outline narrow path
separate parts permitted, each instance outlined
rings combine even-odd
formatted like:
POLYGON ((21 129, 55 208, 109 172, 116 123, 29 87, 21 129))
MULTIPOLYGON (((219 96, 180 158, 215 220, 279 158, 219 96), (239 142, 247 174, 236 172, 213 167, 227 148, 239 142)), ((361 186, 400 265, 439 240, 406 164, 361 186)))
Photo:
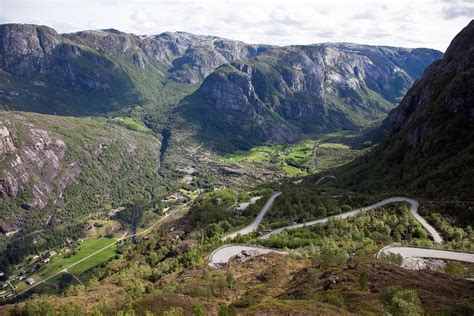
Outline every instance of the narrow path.
POLYGON ((142 235, 146 234, 151 231, 154 227, 166 219, 174 215, 192 202, 187 202, 189 203, 184 204, 177 208, 173 211, 167 214, 158 220, 148 228, 142 232, 131 235, 125 236, 104 247, 85 257, 71 264, 63 269, 52 275, 46 278, 41 280, 16 295, 22 295, 40 284, 45 283, 49 280, 64 272, 82 262, 115 245, 125 239, 133 238, 142 235))
POLYGON ((315 183, 315 185, 317 185, 326 180, 327 179, 335 179, 337 178, 333 175, 326 175, 328 176, 324 176, 318 179, 315 183))
POLYGON ((66 273, 70 274, 77 282, 83 286, 84 286, 84 285, 80 279, 72 273, 70 272, 66 269, 64 269, 63 272, 66 273))
POLYGON ((250 233, 256 231, 262 220, 264 216, 271 207, 278 196, 281 195, 281 192, 274 192, 263 207, 253 222, 249 225, 245 227, 240 230, 222 237, 223 242, 224 241, 233 238, 240 234, 241 235, 245 235, 250 233))

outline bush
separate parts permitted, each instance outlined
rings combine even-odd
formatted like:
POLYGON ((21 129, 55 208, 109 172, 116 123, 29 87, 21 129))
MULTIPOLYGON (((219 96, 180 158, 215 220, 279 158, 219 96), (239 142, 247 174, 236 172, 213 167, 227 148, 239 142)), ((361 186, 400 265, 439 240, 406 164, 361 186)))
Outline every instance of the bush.
POLYGON ((345 308, 345 305, 343 297, 339 294, 333 294, 329 296, 327 300, 327 303, 340 308, 345 308))
POLYGON ((403 257, 399 254, 392 253, 390 252, 383 252, 381 253, 380 254, 379 259, 384 262, 395 265, 400 266, 403 264, 403 257))
POLYGON ((368 291, 368 283, 367 276, 365 272, 361 272, 359 278, 359 287, 361 291, 368 291))
POLYGON ((421 305, 421 302, 415 290, 405 290, 399 287, 389 287, 383 290, 381 297, 382 302, 390 314, 397 316, 397 315, 404 316, 414 316, 423 314, 423 309, 421 305))
POLYGON ((207 314, 207 313, 203 305, 201 304, 197 304, 193 306, 193 310, 192 312, 193 316, 206 316, 207 314))

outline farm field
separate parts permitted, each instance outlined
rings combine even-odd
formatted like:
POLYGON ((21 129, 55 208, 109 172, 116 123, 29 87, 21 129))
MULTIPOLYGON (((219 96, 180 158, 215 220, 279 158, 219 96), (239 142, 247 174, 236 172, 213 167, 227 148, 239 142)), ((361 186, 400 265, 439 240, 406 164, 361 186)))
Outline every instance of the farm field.
MULTIPOLYGON (((113 244, 117 240, 112 238, 90 238, 85 240, 78 246, 75 254, 68 254, 55 258, 36 273, 33 277, 36 280, 43 279, 52 275, 72 264, 109 245, 113 244)), ((76 275, 79 275, 85 271, 109 259, 115 255, 115 247, 112 246, 87 259, 68 269, 68 271, 76 275)))
POLYGON ((271 164, 278 167, 289 176, 305 176, 312 173, 324 171, 343 164, 356 158, 363 154, 367 150, 354 149, 347 145, 342 143, 343 139, 354 135, 354 131, 337 131, 321 135, 318 140, 308 139, 292 145, 266 145, 254 147, 247 151, 239 151, 225 155, 223 158, 228 162, 245 163, 252 164, 256 163, 261 164, 271 164), (317 148, 317 171, 314 167, 314 148, 316 144, 317 148))

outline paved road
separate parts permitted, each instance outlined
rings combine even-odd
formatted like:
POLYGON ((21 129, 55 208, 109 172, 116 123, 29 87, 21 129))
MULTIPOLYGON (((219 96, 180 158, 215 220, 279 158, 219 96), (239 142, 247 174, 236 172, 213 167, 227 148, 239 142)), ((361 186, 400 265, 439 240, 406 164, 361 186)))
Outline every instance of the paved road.
POLYGON ((315 185, 317 185, 326 180, 327 179, 335 179, 337 178, 333 175, 326 175, 328 176, 324 176, 318 179, 315 183, 315 185))
POLYGON ((410 212, 417 220, 429 233, 433 238, 436 243, 441 243, 442 239, 438 232, 419 215, 417 211, 419 205, 416 200, 404 197, 392 197, 379 202, 369 206, 357 209, 347 212, 308 222, 304 223, 287 226, 276 229, 260 237, 260 239, 267 239, 271 236, 280 233, 285 230, 301 228, 306 227, 313 226, 317 224, 325 223, 331 219, 342 219, 356 216, 363 213, 371 210, 376 209, 388 204, 399 202, 408 202, 410 205, 410 212))
MULTIPOLYGON (((400 202, 406 202, 410 204, 410 212, 414 217, 428 232, 436 243, 444 242, 439 233, 418 214, 418 210, 419 204, 416 200, 404 197, 392 197, 369 206, 357 209, 344 213, 309 222, 284 227, 276 229, 267 234, 260 237, 260 239, 266 239, 285 230, 306 227, 326 222, 331 219, 353 217, 368 211, 379 208, 388 204, 400 202)), ((404 259, 411 257, 431 258, 460 261, 474 263, 474 254, 452 251, 421 248, 407 247, 387 246, 379 251, 377 257, 383 252, 388 252, 400 254, 404 259)), ((260 254, 265 254, 271 252, 275 252, 285 254, 284 252, 258 246, 246 245, 226 245, 214 250, 209 257, 210 265, 216 267, 227 262, 233 257, 239 254, 243 251, 254 251, 260 254)), ((224 240, 231 237, 235 237, 239 233, 243 235, 256 230, 263 217, 273 203, 275 199, 282 192, 278 192, 273 194, 257 217, 253 223, 240 231, 224 237, 224 240)))
POLYGON ((236 237, 238 234, 243 235, 245 235, 257 230, 258 227, 267 211, 270 209, 273 204, 275 200, 281 193, 282 192, 274 192, 263 207, 255 219, 251 224, 236 232, 227 235, 223 237, 222 238, 223 241, 236 237))
POLYGON ((460 261, 474 263, 474 254, 470 253, 457 252, 455 251, 440 250, 421 248, 405 247, 389 246, 380 250, 377 256, 378 258, 381 253, 391 253, 400 254, 404 259, 412 257, 425 258, 430 258, 460 261))
POLYGON ((266 254, 272 252, 274 252, 282 254, 286 254, 286 252, 276 250, 268 248, 258 246, 246 245, 225 245, 221 247, 214 250, 209 256, 210 266, 217 267, 220 265, 225 264, 233 257, 239 254, 243 251, 251 252, 255 252, 260 255, 261 254, 266 254))

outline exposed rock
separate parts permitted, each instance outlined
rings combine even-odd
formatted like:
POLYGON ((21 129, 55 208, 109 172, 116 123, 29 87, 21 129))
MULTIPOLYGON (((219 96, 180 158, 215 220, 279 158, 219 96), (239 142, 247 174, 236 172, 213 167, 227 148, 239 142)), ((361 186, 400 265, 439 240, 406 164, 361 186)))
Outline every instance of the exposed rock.
POLYGON ((369 125, 383 117, 403 95, 410 86, 421 74, 425 66, 443 55, 438 51, 426 49, 410 49, 352 44, 318 44, 320 45, 296 46, 274 48, 249 61, 237 61, 221 66, 208 76, 192 98, 183 100, 181 110, 185 118, 199 123, 204 131, 218 127, 225 133, 225 138, 218 132, 219 138, 232 139, 237 143, 247 143, 267 141, 282 142, 293 142, 304 134, 317 133, 340 128, 351 128, 369 125))
POLYGON ((438 271, 442 269, 446 266, 446 264, 443 260, 431 259, 420 258, 416 258, 412 257, 414 258, 406 258, 403 262, 402 268, 406 268, 412 270, 419 270, 423 269, 432 270, 438 271))
POLYGON ((220 167, 218 170, 219 173, 226 176, 242 176, 243 174, 242 170, 234 168, 223 166, 225 167, 220 167))
POLYGON ((466 167, 474 164, 474 21, 471 21, 452 41, 443 58, 435 62, 427 68, 421 79, 415 82, 398 107, 391 111, 379 131, 382 136, 378 147, 361 160, 354 162, 336 182, 349 183, 359 190, 371 190, 375 188, 388 188, 392 191, 400 190, 428 198, 441 199, 449 196, 469 200, 474 196, 474 169, 466 167), (366 178, 370 173, 371 179, 366 178))
POLYGON ((8 129, 6 126, 0 126, 0 160, 3 160, 6 155, 14 152, 16 148, 15 147, 12 138, 8 129))
MULTIPOLYGON (((32 200, 25 204, 23 208, 26 209, 36 208, 41 209, 46 205, 48 195, 53 189, 56 182, 62 183, 62 189, 79 173, 77 168, 75 172, 67 172, 61 175, 61 162, 67 150, 65 143, 61 139, 52 138, 49 133, 45 130, 34 128, 29 125, 25 124, 21 127, 24 134, 28 135, 28 140, 16 153, 15 158, 10 161, 0 175, 0 204, 3 199, 8 198, 16 198, 20 190, 27 184, 34 183, 31 187, 32 200)), ((3 125, 0 131, 8 131, 6 126, 7 121, 0 121, 0 126, 3 125)))

